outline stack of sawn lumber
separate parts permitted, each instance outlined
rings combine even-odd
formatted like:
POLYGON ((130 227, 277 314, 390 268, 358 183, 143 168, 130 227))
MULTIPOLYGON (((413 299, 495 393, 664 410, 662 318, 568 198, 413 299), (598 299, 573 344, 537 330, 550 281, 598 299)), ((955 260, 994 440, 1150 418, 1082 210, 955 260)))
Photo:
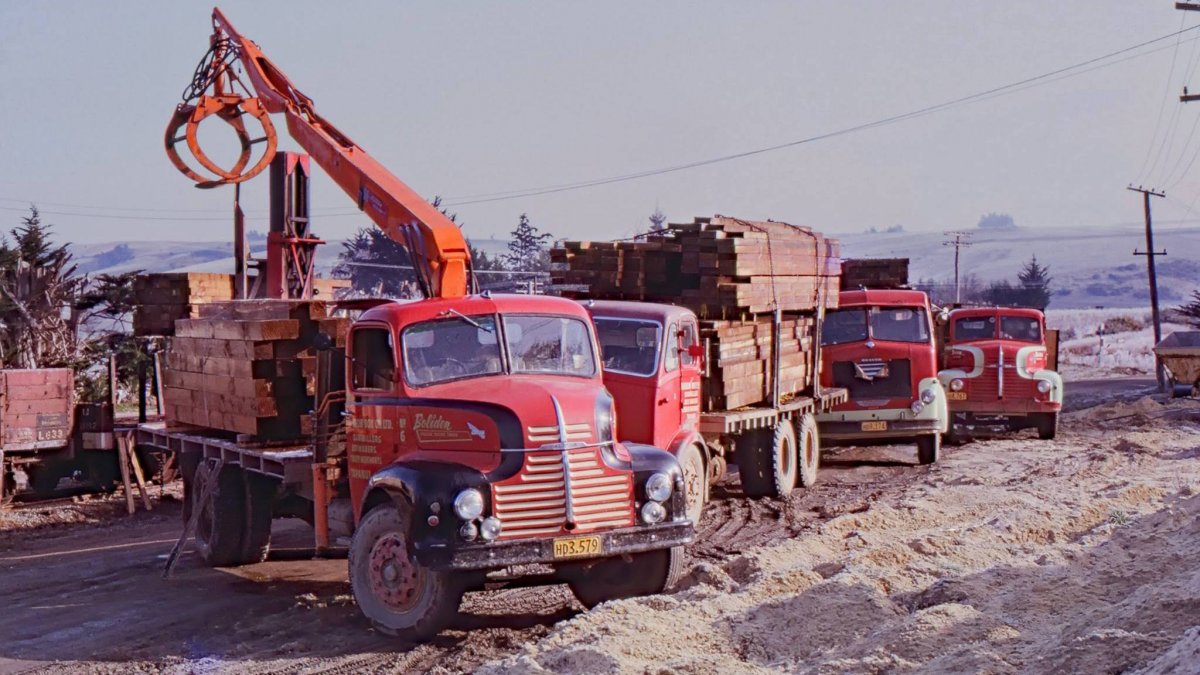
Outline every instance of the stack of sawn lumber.
POLYGON ((693 223, 670 224, 666 229, 635 241, 609 242, 566 241, 551 251, 552 281, 571 296, 668 302, 688 307, 704 318, 729 318, 772 311, 776 305, 783 312, 815 310, 820 296, 826 306, 835 306, 840 268, 839 243, 810 229, 771 221, 748 221, 718 216, 711 218, 697 218, 693 223))
POLYGON ((570 297, 635 300, 668 303, 690 308, 700 319, 701 339, 708 343, 709 376, 703 382, 702 401, 705 411, 729 410, 759 403, 771 397, 773 312, 776 305, 783 314, 780 332, 780 391, 785 397, 804 391, 811 384, 814 346, 815 317, 820 307, 837 308, 840 269, 839 242, 807 228, 777 222, 750 221, 718 216, 669 226, 664 230, 631 242, 564 242, 551 252, 553 281, 570 297))
POLYGON ((909 258, 863 258, 861 259, 843 259, 842 264, 842 275, 841 286, 844 290, 873 289, 894 289, 908 286, 909 258))
POLYGON ((294 440, 309 432, 309 413, 314 407, 316 368, 316 335, 327 334, 337 346, 344 346, 350 320, 330 317, 326 302, 286 300, 245 300, 197 305, 198 318, 178 320, 168 349, 164 383, 164 399, 167 421, 250 435, 252 441, 294 440))
POLYGON ((197 308, 200 304, 219 301, 228 301, 234 298, 234 275, 213 273, 154 273, 137 275, 134 284, 135 309, 133 319, 134 334, 140 336, 163 335, 173 335, 175 321, 179 319, 194 318, 199 316, 197 308))

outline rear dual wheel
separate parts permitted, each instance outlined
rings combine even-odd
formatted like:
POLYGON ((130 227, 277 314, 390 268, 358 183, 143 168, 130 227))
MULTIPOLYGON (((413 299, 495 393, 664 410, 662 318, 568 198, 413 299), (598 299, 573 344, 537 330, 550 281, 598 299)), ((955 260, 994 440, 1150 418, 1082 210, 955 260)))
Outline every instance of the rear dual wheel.
MULTIPOLYGON (((239 466, 222 466, 220 473, 209 478, 218 482, 207 501, 192 504, 191 508, 201 510, 195 535, 197 549, 205 563, 214 567, 236 566, 261 562, 266 559, 269 550, 270 532, 274 503, 279 483, 276 479, 260 474, 244 471, 239 466)), ((192 499, 199 500, 202 495, 194 491, 192 499)))
POLYGON ((795 423, 787 419, 780 419, 773 429, 748 433, 738 438, 737 446, 739 471, 744 491, 749 497, 784 497, 797 486, 808 487, 815 483, 819 467, 819 438, 815 418, 810 414, 804 414, 795 423))

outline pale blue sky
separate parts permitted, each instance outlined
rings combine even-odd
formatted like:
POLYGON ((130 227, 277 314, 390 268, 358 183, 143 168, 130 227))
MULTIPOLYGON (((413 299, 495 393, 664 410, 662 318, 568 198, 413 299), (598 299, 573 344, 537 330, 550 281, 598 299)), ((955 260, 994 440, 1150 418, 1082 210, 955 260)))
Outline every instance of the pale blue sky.
MULTIPOLYGON (((1185 17, 1169 1, 837 2, 250 2, 223 2, 228 17, 316 101, 318 110, 421 194, 456 198, 636 172, 798 139, 901 113, 1033 76, 1178 30, 1185 17)), ((1140 202, 1123 187, 1131 181, 1170 187, 1171 200, 1154 205, 1164 220, 1181 217, 1200 191, 1200 162, 1179 181, 1200 143, 1200 108, 1175 103, 1200 41, 1180 45, 1171 89, 1166 88, 1173 48, 1071 78, 894 125, 736 161, 626 183, 456 208, 472 237, 503 235, 523 212, 556 236, 601 238, 629 234, 658 205, 673 221, 716 212, 808 224, 831 233, 900 224, 915 230, 971 228, 985 211, 1008 211, 1023 227, 1088 226, 1140 220, 1140 202), (1143 170, 1148 148, 1160 145, 1167 127, 1175 130, 1154 172, 1143 170), (1165 110, 1155 146, 1150 145, 1160 109, 1165 110)), ((161 148, 162 131, 208 40, 211 4, 196 2, 0 2, 0 199, 0 230, 17 224, 23 199, 39 202, 47 216, 64 238, 82 242, 122 239, 228 239, 230 190, 198 191, 169 165, 161 148)), ((366 221, 347 198, 321 176, 314 189, 317 233, 339 239, 366 221)), ((265 215, 265 177, 243 193, 250 215, 265 215)))

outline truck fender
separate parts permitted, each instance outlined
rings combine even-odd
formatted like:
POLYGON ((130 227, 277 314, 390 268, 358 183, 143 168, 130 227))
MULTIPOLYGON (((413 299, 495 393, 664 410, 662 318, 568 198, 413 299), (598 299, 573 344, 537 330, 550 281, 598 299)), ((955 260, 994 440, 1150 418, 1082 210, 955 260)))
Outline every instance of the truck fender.
POLYGON ((356 526, 365 513, 382 503, 391 502, 402 508, 411 509, 413 514, 411 546, 414 540, 452 540, 462 524, 454 512, 453 501, 457 494, 468 487, 478 489, 484 497, 485 513, 490 512, 491 493, 486 476, 477 469, 459 464, 421 460, 395 462, 381 469, 372 476, 356 512, 356 526))
POLYGON ((1051 402, 1059 404, 1063 404, 1064 394, 1064 387, 1062 378, 1060 374, 1053 370, 1043 369, 1033 374, 1032 379, 1036 381, 1045 380, 1050 382, 1052 387, 1049 393, 1051 402))
POLYGON ((678 457, 681 450, 689 445, 696 445, 702 449, 702 455, 706 463, 709 461, 710 450, 702 435, 698 431, 692 430, 684 430, 679 433, 671 443, 668 450, 673 456, 678 457))
POLYGON ((949 429, 950 418, 947 399, 944 386, 940 380, 941 372, 938 377, 931 377, 923 378, 919 383, 917 391, 918 396, 929 388, 934 391, 935 398, 933 402, 925 406, 918 418, 931 418, 938 419, 941 423, 941 433, 946 433, 949 429))
POLYGON ((686 505, 683 493, 684 487, 682 471, 674 455, 657 447, 635 443, 623 442, 631 457, 631 465, 634 475, 634 490, 637 501, 641 502, 646 499, 644 487, 647 480, 654 472, 662 472, 671 477, 674 488, 670 501, 669 519, 678 520, 686 517, 686 505))
POLYGON ((957 377, 961 379, 969 379, 977 377, 982 374, 985 363, 985 358, 981 348, 970 345, 954 345, 949 348, 952 351, 958 351, 965 352, 971 355, 973 366, 971 371, 967 372, 960 369, 952 369, 939 372, 938 376, 941 378, 944 373, 960 373, 949 378, 957 377))

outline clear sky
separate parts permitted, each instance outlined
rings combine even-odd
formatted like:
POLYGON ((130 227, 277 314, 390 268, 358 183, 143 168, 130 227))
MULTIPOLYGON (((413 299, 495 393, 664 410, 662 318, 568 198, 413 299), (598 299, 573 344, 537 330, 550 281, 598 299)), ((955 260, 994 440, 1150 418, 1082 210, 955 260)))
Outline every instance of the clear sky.
MULTIPOLYGON (((461 202, 470 196, 583 181, 669 166, 796 140, 891 116, 1035 76, 1200 23, 1200 14, 1175 11, 1170 0, 821 2, 396 2, 275 2, 228 0, 222 8, 316 103, 318 110, 419 193, 461 202)), ((1123 187, 1131 182, 1167 188, 1170 198, 1154 204, 1162 220, 1181 219, 1199 194, 1200 105, 1175 102, 1184 82, 1200 92, 1200 29, 1129 54, 1146 54, 1105 68, 903 122, 748 158, 627 182, 539 196, 456 206, 470 237, 504 235, 525 211, 542 230, 568 238, 625 236, 658 206, 674 221, 716 212, 808 224, 831 233, 902 224, 910 230, 969 228, 987 211, 1007 212, 1025 227, 1093 226, 1140 220, 1141 202, 1123 187)), ((227 240, 231 188, 200 192, 168 164, 162 149, 162 131, 208 41, 210 4, 195 2, 0 2, 0 230, 16 225, 27 202, 37 202, 64 239, 81 242, 123 239, 227 240)), ((367 221, 323 175, 314 184, 317 233, 342 238, 367 221)), ((243 193, 251 217, 265 216, 265 176, 243 193)))

